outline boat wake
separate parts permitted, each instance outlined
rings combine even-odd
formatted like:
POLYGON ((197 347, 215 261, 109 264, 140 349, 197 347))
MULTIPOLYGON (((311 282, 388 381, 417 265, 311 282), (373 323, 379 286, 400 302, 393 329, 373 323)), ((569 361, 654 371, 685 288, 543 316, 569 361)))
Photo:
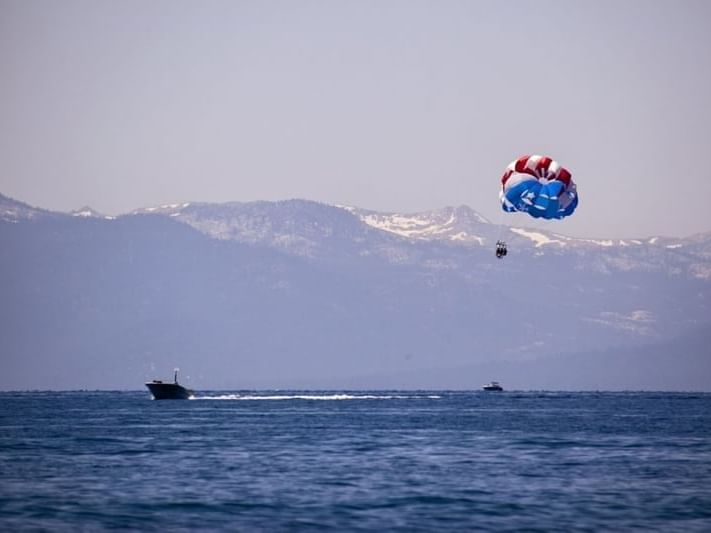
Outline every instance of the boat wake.
POLYGON ((338 394, 229 394, 202 396, 196 396, 190 399, 199 400, 221 400, 266 401, 301 400, 314 401, 333 401, 356 400, 387 400, 400 399, 404 400, 415 399, 441 399, 440 395, 387 395, 379 394, 375 395, 371 394, 344 394, 340 393, 338 394))

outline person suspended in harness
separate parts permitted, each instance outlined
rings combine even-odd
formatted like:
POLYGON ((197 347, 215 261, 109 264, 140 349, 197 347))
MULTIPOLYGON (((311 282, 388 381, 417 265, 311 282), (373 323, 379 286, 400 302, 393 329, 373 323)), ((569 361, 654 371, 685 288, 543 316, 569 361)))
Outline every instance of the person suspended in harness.
POLYGON ((505 242, 500 240, 498 240, 496 244, 496 257, 500 259, 506 256, 507 254, 507 247, 505 242))

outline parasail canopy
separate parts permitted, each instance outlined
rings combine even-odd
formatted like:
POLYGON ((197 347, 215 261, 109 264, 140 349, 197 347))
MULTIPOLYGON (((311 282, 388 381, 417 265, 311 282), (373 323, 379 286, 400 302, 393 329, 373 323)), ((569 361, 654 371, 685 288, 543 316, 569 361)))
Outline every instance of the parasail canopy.
POLYGON ((501 179, 502 187, 500 198, 503 210, 507 212, 525 212, 536 218, 555 219, 560 219, 570 215, 575 211, 578 203, 577 187, 573 180, 570 172, 550 157, 538 155, 529 155, 521 157, 509 164, 501 179))

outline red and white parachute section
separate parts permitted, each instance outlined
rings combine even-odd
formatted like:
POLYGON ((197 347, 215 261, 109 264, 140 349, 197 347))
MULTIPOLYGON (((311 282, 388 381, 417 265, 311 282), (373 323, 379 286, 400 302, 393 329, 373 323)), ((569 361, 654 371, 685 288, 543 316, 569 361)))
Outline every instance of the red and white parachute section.
POLYGON ((577 187, 570 172, 550 157, 538 155, 529 155, 521 157, 510 163, 501 179, 502 187, 500 198, 503 210, 507 212, 525 212, 536 218, 555 219, 560 219, 572 214, 577 206, 578 202, 577 187))

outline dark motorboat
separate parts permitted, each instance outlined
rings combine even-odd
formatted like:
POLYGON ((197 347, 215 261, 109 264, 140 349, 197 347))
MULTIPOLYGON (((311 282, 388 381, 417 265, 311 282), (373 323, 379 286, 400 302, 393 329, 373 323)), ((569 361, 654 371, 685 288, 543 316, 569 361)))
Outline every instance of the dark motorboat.
POLYGON ((491 381, 491 382, 483 386, 483 390, 486 391, 503 391, 503 389, 499 382, 495 381, 491 381))
POLYGON ((195 392, 186 388, 179 384, 177 379, 178 369, 175 369, 174 379, 174 383, 167 383, 160 380, 155 380, 145 383, 146 387, 149 389, 155 400, 170 399, 189 399, 195 392))

